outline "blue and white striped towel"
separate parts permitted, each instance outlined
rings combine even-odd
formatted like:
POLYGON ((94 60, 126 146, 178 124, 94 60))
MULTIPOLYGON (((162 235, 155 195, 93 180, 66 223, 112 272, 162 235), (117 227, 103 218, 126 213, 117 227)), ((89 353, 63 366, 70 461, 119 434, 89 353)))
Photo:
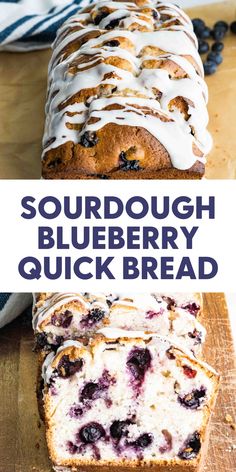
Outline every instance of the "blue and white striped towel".
POLYGON ((26 52, 30 50, 42 49, 49 47, 55 37, 57 30, 64 21, 77 12, 79 8, 89 4, 92 0, 10 0, 4 1, 0 0, 0 50, 5 50, 26 52))
POLYGON ((32 293, 0 293, 0 329, 4 326, 9 323, 22 313, 28 307, 29 307, 32 302, 32 293))

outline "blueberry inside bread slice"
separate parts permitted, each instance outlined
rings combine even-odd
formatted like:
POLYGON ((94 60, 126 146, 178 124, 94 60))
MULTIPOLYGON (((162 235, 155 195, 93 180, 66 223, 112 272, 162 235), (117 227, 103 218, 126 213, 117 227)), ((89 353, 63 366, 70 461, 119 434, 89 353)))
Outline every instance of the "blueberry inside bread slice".
POLYGON ((95 335, 86 346, 76 341, 67 341, 55 352, 48 355, 43 366, 44 389, 43 394, 48 448, 55 470, 88 471, 99 466, 114 468, 121 466, 128 470, 136 466, 143 468, 150 466, 159 471, 197 471, 204 450, 207 427, 218 389, 219 375, 205 363, 199 361, 188 351, 172 343, 169 339, 155 335, 142 335, 137 338, 126 337, 126 332, 117 337, 115 331, 108 328, 103 335, 95 335))
POLYGON ((35 331, 37 347, 41 349, 55 348, 67 339, 77 339, 81 337, 94 335, 98 330, 107 326, 127 330, 136 330, 156 332, 178 342, 192 351, 195 355, 199 355, 205 338, 205 329, 196 318, 201 306, 192 301, 194 297, 185 295, 181 298, 175 294, 154 295, 150 294, 111 294, 99 293, 95 294, 89 293, 56 293, 47 295, 43 294, 36 300, 33 321, 33 326, 35 331))

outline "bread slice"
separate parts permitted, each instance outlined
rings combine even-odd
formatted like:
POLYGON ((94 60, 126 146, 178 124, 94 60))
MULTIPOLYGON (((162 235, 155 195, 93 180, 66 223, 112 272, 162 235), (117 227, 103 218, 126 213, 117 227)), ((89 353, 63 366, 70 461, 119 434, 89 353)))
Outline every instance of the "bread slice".
POLYGON ((43 365, 44 391, 44 404, 47 442, 51 460, 56 471, 97 471, 102 465, 102 471, 115 470, 127 471, 137 467, 145 471, 151 466, 156 471, 164 472, 197 471, 203 456, 207 427, 218 389, 219 375, 208 365, 197 360, 189 351, 171 343, 168 338, 140 333, 132 333, 132 337, 126 337, 131 333, 119 332, 119 338, 115 330, 107 328, 102 334, 94 336, 87 345, 74 341, 66 341, 58 350, 56 354, 52 352, 48 355, 43 365))
POLYGON ((198 294, 183 295, 175 294, 108 294, 102 293, 98 294, 86 293, 57 293, 53 294, 43 294, 39 296, 34 308, 33 325, 35 331, 38 348, 57 346, 67 339, 77 339, 83 336, 92 336, 100 329, 106 326, 129 330, 139 330, 159 333, 160 335, 169 336, 172 341, 176 341, 199 356, 202 344, 205 339, 205 329, 196 318, 200 310, 201 302, 198 294))

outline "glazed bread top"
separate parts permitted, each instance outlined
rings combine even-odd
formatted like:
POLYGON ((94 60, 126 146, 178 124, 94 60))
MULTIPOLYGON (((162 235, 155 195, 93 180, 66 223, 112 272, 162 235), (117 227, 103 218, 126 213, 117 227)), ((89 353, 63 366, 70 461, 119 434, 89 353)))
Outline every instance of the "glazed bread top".
POLYGON ((188 352, 172 344, 169 339, 156 336, 148 336, 143 333, 137 338, 130 338, 130 333, 123 332, 118 338, 115 331, 108 328, 100 336, 96 336, 85 346, 75 341, 68 341, 62 345, 56 353, 49 354, 43 366, 43 377, 45 382, 44 399, 47 429, 47 438, 50 454, 54 463, 58 465, 93 465, 99 461, 99 465, 142 465, 145 460, 146 465, 169 461, 168 465, 193 463, 198 462, 205 435, 205 429, 214 403, 219 380, 217 373, 206 364, 198 361, 188 352))
POLYGON ((207 88, 203 77, 203 67, 197 48, 197 42, 190 19, 181 9, 171 3, 157 2, 134 3, 130 2, 102 1, 93 4, 81 10, 67 21, 59 30, 53 48, 53 52, 49 67, 48 91, 44 140, 43 163, 44 169, 50 173, 64 169, 69 165, 73 168, 73 159, 75 155, 79 158, 79 172, 88 175, 96 175, 106 173, 112 176, 117 172, 128 170, 133 171, 144 170, 155 171, 159 168, 168 167, 184 170, 192 168, 197 162, 203 164, 211 146, 211 140, 206 128, 208 121, 208 115, 206 105, 208 98, 207 88))

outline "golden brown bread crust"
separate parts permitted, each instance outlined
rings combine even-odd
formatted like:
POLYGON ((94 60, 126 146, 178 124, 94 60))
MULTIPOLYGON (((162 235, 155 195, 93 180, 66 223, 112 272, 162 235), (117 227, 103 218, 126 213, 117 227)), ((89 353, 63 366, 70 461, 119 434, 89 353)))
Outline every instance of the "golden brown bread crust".
POLYGON ((62 472, 101 472, 101 468, 103 472, 110 472, 113 470, 117 470, 120 472, 132 472, 138 469, 144 472, 148 472, 151 470, 155 472, 196 472, 200 471, 200 466, 199 461, 191 464, 185 462, 182 464, 176 464, 173 460, 173 465, 166 461, 160 464, 144 464, 140 461, 132 465, 117 465, 116 463, 112 463, 108 465, 82 465, 76 466, 70 465, 60 468, 59 466, 58 468, 54 466, 55 471, 62 472))
MULTIPOLYGON (((118 467, 119 472, 133 472, 135 468, 144 472, 148 472, 151 470, 155 472, 197 472, 201 469, 199 464, 190 464, 184 463, 180 465, 173 463, 171 466, 167 461, 162 464, 144 465, 140 463, 128 466, 120 465, 118 467)), ((113 470, 117 470, 117 464, 110 464, 109 466, 87 465, 80 466, 76 467, 72 466, 58 468, 54 466, 55 471, 62 472, 101 472, 101 467, 103 472, 110 472, 113 470)))
MULTIPOLYGON (((148 100, 150 92, 158 104, 164 94, 157 87, 145 86, 142 90, 131 81, 127 83, 126 88, 119 90, 114 81, 122 82, 122 73, 128 72, 134 79, 149 69, 166 72, 173 83, 186 79, 193 79, 182 65, 182 60, 192 67, 197 78, 202 76, 202 70, 193 54, 180 54, 180 63, 174 61, 171 54, 157 46, 144 44, 138 55, 131 38, 122 34, 122 30, 148 33, 168 30, 185 27, 184 32, 193 48, 195 44, 188 21, 179 9, 177 13, 170 6, 152 5, 142 8, 143 2, 136 1, 129 7, 134 15, 131 23, 125 28, 120 24, 115 24, 113 28, 109 27, 101 28, 97 20, 99 16, 111 14, 115 8, 110 3, 97 9, 93 5, 84 9, 88 14, 86 18, 78 17, 77 22, 69 24, 59 33, 55 45, 55 50, 51 65, 51 72, 65 63, 67 65, 66 74, 76 79, 76 73, 85 71, 89 79, 96 68, 99 76, 100 67, 110 67, 109 72, 103 74, 99 85, 93 81, 88 81, 87 87, 73 87, 73 92, 63 100, 58 102, 56 110, 50 111, 45 129, 44 150, 42 165, 42 175, 44 179, 189 179, 201 179, 204 174, 203 152, 196 137, 197 132, 192 123, 192 110, 198 106, 189 98, 178 94, 171 96, 168 106, 163 110, 161 104, 159 113, 148 100), (146 105, 136 105, 145 116, 154 116, 162 122, 175 122, 176 112, 183 121, 183 133, 189 134, 187 130, 189 124, 193 138, 192 151, 197 160, 188 169, 182 170, 173 165, 169 152, 157 137, 140 124, 140 126, 126 124, 120 120, 119 124, 111 121, 102 125, 94 132, 86 131, 86 127, 94 124, 100 119, 93 116, 90 105, 97 99, 111 99, 111 105, 103 104, 101 111, 121 109, 126 107, 113 102, 115 98, 126 97, 129 105, 129 96, 133 106, 135 97, 146 100, 146 105), (49 133, 47 129, 54 112, 64 112, 65 119, 63 135, 59 135, 58 146, 55 127, 49 133), (110 54, 107 35, 114 30, 111 42, 119 44, 110 54), (81 135, 77 142, 67 139, 67 129, 81 135), (83 133, 90 133, 89 144, 83 144, 83 133), (85 111, 73 111, 76 104, 86 106, 85 111), (76 114, 84 114, 86 118, 76 120, 76 114), (66 45, 60 49, 60 43, 66 40, 66 45), (156 24, 155 14, 161 15, 156 24), (141 61, 137 72, 136 61, 141 61), (86 52, 85 46, 89 48, 90 52, 86 52), (59 144, 62 137, 63 144, 59 144), (135 21, 136 15, 139 21, 135 21)), ((49 79, 48 107, 53 99, 57 101, 60 91, 54 84, 53 75, 49 79)), ((188 150, 182 149, 184 159, 188 150)), ((192 88, 197 85, 193 80, 192 88)))
POLYGON ((64 171, 58 172, 56 171, 48 173, 43 171, 42 175, 45 180, 49 179, 72 180, 105 180, 109 179, 116 180, 198 180, 202 179, 205 171, 204 166, 200 163, 193 168, 186 171, 181 171, 177 169, 173 168, 169 169, 164 169, 154 172, 141 172, 129 171, 125 173, 117 175, 117 174, 110 176, 105 173, 97 175, 91 175, 81 174, 78 172, 64 171))
POLYGON ((120 126, 110 123, 97 132, 98 139, 98 143, 95 147, 87 148, 73 142, 69 142, 47 152, 45 156, 42 175, 46 179, 124 179, 201 179, 204 173, 205 166, 198 160, 189 170, 182 171, 173 167, 169 156, 166 150, 147 130, 128 126, 120 126), (120 157, 123 152, 126 154, 126 158, 131 161, 139 160, 139 164, 137 170, 131 170, 129 166, 125 166, 120 157))

